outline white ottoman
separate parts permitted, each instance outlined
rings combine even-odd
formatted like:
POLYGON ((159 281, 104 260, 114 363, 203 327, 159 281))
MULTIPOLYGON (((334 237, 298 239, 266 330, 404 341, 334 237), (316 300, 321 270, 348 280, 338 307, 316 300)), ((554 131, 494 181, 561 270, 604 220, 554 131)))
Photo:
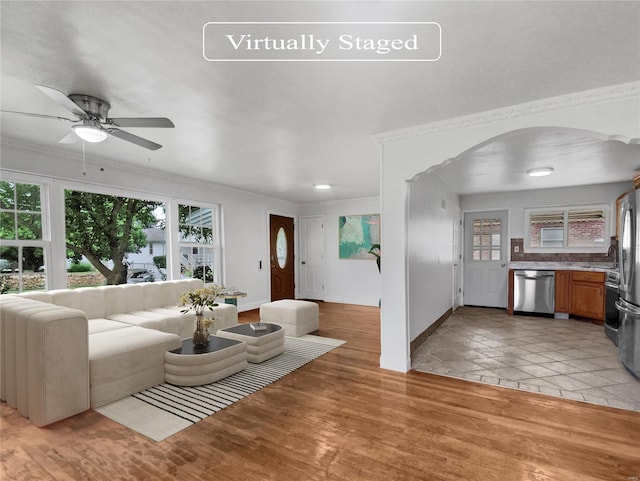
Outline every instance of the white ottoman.
POLYGON ((260 306, 260 318, 261 322, 281 324, 284 327, 286 336, 291 336, 296 337, 319 330, 319 308, 317 304, 313 302, 288 299, 284 299, 264 304, 260 306))

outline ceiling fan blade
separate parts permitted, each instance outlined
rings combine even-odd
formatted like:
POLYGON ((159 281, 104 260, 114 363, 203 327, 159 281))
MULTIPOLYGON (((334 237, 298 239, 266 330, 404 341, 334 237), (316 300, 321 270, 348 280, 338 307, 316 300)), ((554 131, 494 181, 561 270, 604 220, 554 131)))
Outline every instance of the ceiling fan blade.
POLYGON ((110 118, 106 120, 106 124, 114 125, 118 127, 136 127, 147 128, 145 127, 154 128, 174 128, 175 126, 172 121, 167 118, 110 118))
POLYGON ((59 143, 66 144, 76 143, 80 140, 78 136, 72 131, 71 131, 61 139, 57 142, 59 143))
POLYGON ((81 118, 85 118, 88 114, 72 101, 68 96, 61 92, 55 89, 46 86, 36 85, 37 88, 46 95, 59 105, 70 111, 76 115, 81 118))
POLYGON ((54 116, 39 114, 23 112, 3 110, 0 110, 0 112, 7 113, 15 114, 33 117, 40 118, 54 119, 62 121, 76 122, 77 120, 70 119, 62 117, 54 116))
POLYGON ((157 150, 163 146, 143 138, 121 130, 113 128, 107 129, 110 134, 121 139, 135 144, 150 150, 157 150))

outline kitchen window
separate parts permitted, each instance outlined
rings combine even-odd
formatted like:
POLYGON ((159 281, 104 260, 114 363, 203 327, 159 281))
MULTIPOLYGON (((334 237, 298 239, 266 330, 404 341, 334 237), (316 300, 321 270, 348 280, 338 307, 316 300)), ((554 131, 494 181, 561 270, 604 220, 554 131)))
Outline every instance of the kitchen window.
POLYGON ((572 206, 561 208, 535 209, 526 209, 525 212, 527 228, 525 232, 525 250, 531 252, 606 252, 608 246, 609 230, 608 216, 609 212, 609 207, 605 205, 595 205, 593 206, 572 206))

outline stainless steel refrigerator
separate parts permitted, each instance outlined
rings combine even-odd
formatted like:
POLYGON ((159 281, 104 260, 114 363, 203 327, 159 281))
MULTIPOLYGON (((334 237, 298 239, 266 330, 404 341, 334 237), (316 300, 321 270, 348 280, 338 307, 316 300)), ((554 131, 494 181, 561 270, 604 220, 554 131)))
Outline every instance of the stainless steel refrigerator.
POLYGON ((620 312, 620 325, 618 333, 618 340, 619 358, 626 368, 636 376, 640 378, 640 231, 640 213, 638 209, 640 205, 640 190, 635 190, 624 196, 620 204, 619 219, 620 224, 619 253, 620 280, 619 297, 616 306, 620 312))

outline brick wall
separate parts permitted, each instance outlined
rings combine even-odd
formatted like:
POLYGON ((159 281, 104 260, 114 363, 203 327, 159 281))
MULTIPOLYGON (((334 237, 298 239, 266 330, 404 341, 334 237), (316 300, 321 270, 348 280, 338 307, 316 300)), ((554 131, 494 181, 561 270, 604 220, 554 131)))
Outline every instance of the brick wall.
MULTIPOLYGON (((569 242, 569 247, 599 247, 603 244, 596 241, 599 239, 604 241, 605 229, 605 223, 601 220, 593 220, 589 221, 577 221, 569 222, 568 230, 569 242)), ((541 247, 541 232, 543 228, 563 228, 563 222, 532 222, 531 225, 530 237, 532 246, 541 247)))

